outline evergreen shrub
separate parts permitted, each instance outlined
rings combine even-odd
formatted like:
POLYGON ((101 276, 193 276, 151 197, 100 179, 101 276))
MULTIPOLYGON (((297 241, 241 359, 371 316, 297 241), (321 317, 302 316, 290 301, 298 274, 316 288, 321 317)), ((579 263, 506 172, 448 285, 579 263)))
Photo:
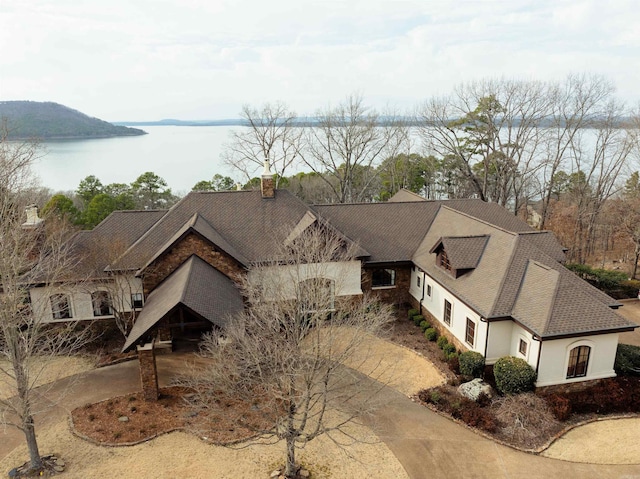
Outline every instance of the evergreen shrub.
POLYGON ((483 355, 474 351, 465 351, 459 355, 459 361, 460 375, 476 378, 480 378, 483 376, 485 364, 485 359, 483 355))
POLYGON ((497 360, 493 368, 493 372, 497 389, 504 394, 517 394, 532 390, 536 379, 536 374, 534 369, 523 359, 511 356, 507 356, 497 360))

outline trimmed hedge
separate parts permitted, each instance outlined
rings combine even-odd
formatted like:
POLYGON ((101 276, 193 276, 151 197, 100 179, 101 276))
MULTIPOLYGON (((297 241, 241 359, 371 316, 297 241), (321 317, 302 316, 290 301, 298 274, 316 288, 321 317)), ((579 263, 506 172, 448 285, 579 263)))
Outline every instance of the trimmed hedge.
POLYGON ((425 319, 423 315, 416 315, 413 317, 413 321, 416 326, 419 326, 425 319))
POLYGON ((434 341, 438 338, 438 334, 436 329, 431 327, 429 327, 424 331, 424 335, 426 339, 433 342, 434 341))
POLYGON ((640 347, 632 345, 622 344, 618 344, 614 366, 614 368, 617 374, 636 375, 640 375, 640 347))
POLYGON ((465 351, 459 355, 459 364, 460 374, 475 378, 482 378, 485 366, 485 359, 483 355, 474 351, 465 351))
POLYGON ((458 356, 456 348, 452 343, 448 343, 444 345, 443 349, 444 359, 448 361, 449 360, 453 358, 458 356))
POLYGON ((423 320, 419 325, 421 329, 423 332, 427 329, 430 328, 430 323, 425 320, 423 320))
POLYGON ((437 340, 437 344, 440 349, 444 349, 445 345, 449 344, 448 343, 448 341, 446 337, 444 336, 440 336, 437 340))
POLYGON ((416 309, 409 309, 408 312, 408 318, 409 320, 413 320, 413 317, 419 314, 419 311, 416 309))
POLYGON ((523 359, 511 356, 507 356, 497 360, 493 367, 493 371, 497 389, 504 394, 516 394, 532 390, 536 379, 536 374, 533 368, 523 359))

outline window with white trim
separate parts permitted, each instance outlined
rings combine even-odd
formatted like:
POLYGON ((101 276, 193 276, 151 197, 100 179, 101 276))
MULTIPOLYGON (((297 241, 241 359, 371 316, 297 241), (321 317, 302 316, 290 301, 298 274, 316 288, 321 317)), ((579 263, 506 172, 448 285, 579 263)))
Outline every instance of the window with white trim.
POLYGON ((444 323, 450 326, 451 325, 452 313, 452 305, 449 301, 445 299, 444 302, 444 313, 443 317, 444 323))
POLYGON ((588 364, 590 355, 591 347, 584 345, 582 346, 577 346, 570 351, 566 377, 567 379, 579 377, 583 377, 587 375, 588 364))
POLYGON ((466 343, 473 347, 474 346, 475 338, 476 323, 469 318, 466 318, 466 324, 465 339, 466 343))
POLYGON ((144 304, 143 295, 142 293, 133 293, 131 296, 131 303, 132 309, 140 309, 142 308, 144 304))
POLYGON ((525 357, 527 356, 528 344, 529 343, 525 340, 521 338, 519 340, 519 345, 518 350, 521 355, 525 357))
POLYGON ((427 284, 426 289, 426 295, 429 297, 433 296, 432 295, 432 286, 429 284, 427 284))
POLYGON ((55 294, 50 297, 50 301, 52 310, 53 319, 71 319, 73 316, 70 301, 68 295, 64 294, 55 294))
POLYGON ((112 301, 107 291, 96 291, 91 294, 92 301, 93 315, 97 317, 102 316, 108 316, 113 315, 112 301))

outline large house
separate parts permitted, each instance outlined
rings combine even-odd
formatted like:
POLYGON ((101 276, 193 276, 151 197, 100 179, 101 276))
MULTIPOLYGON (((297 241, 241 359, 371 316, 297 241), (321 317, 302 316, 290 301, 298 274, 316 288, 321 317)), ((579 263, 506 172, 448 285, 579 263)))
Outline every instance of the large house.
MULTIPOLYGON (((192 338, 213 327, 223 330, 228 316, 243 309, 243 298, 237 283, 252 266, 271 257, 275 247, 316 224, 328 225, 358 247, 356 260, 344 265, 349 277, 334 289, 335 296, 354 296, 370 290, 382 300, 418 309, 461 350, 474 350, 484 355, 488 365, 509 354, 526 360, 537 372, 537 386, 551 386, 615 376, 613 368, 619 334, 637 327, 614 311, 621 305, 563 267, 564 251, 550 232, 535 230, 500 206, 475 199, 428 201, 404 190, 385 203, 307 206, 286 190, 275 190, 272 177, 266 167, 260 191, 192 192, 167 211, 122 211, 114 212, 93 230, 79 233, 73 238, 78 250, 98 249, 103 253, 84 266, 92 280, 80 287, 51 292, 43 287, 31 289, 32 301, 49 301, 42 320, 54 321, 114 318, 114 314, 135 312, 135 322, 126 340, 124 350, 192 338)), ((330 268, 326 268, 324 280, 332 281, 330 268)))

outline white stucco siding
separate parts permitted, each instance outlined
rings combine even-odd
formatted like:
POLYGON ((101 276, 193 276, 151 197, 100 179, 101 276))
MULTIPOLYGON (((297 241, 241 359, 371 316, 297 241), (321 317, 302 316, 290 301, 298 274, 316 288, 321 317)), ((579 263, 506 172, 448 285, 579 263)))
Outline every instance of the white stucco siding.
POLYGON ((297 284, 308 279, 317 278, 323 278, 334 282, 334 296, 350 296, 362 294, 361 283, 361 264, 358 260, 345 262, 323 263, 269 267, 252 270, 249 274, 248 280, 254 284, 262 284, 267 297, 286 299, 291 299, 295 297, 295 288, 297 284))
POLYGON ((48 287, 38 287, 29 289, 32 310, 36 319, 43 322, 62 321, 60 320, 54 320, 50 298, 56 294, 63 294, 67 296, 72 316, 71 320, 76 320, 86 315, 87 308, 91 309, 91 300, 90 295, 68 287, 64 288, 48 287), (88 299, 88 305, 84 304, 88 299))
POLYGON ((510 320, 504 320, 502 321, 495 321, 490 323, 488 329, 488 342, 486 354, 486 364, 493 364, 501 357, 511 355, 511 348, 514 322, 510 320))
POLYGON ((482 321, 479 315, 429 276, 417 268, 413 268, 411 281, 410 294, 420 302, 422 295, 422 288, 424 284, 424 298, 421 303, 423 308, 436 318, 442 326, 448 330, 463 344, 470 350, 477 351, 484 355, 487 332, 487 323, 482 321), (475 334, 473 345, 467 343, 466 338, 467 318, 475 323, 475 334), (449 326, 444 321, 444 300, 450 301, 452 308, 452 316, 449 326), (431 296, 427 294, 429 285, 431 288, 431 296), (417 278, 421 278, 419 288, 417 278))
POLYGON ((115 309, 126 312, 131 311, 131 293, 142 293, 143 289, 141 280, 132 276, 127 278, 118 278, 112 283, 85 283, 72 285, 31 288, 29 292, 33 311, 35 316, 38 320, 46 322, 61 321, 65 320, 54 319, 50 298, 54 294, 65 294, 69 300, 72 316, 71 320, 91 320, 96 318, 93 313, 93 306, 91 293, 98 291, 107 291, 112 299, 112 304, 115 309))
POLYGON ((542 342, 541 356, 538 369, 537 386, 545 386, 611 377, 615 377, 614 364, 618 341, 618 333, 552 340, 542 342), (577 346, 590 346, 590 352, 586 376, 566 379, 570 351, 577 346))

